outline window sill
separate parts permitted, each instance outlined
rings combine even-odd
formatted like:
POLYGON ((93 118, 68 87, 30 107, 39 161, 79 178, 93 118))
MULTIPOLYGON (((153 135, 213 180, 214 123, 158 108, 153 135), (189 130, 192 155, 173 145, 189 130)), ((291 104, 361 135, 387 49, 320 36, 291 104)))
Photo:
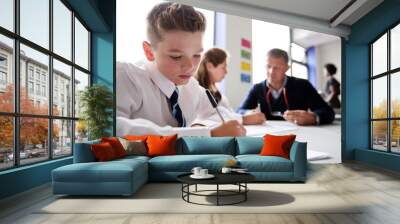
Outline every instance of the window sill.
POLYGON ((64 157, 62 158, 45 161, 33 164, 21 166, 22 167, 11 168, 6 170, 0 171, 0 176, 3 175, 9 174, 11 173, 18 172, 34 168, 39 167, 45 165, 47 165, 64 161, 71 159, 72 161, 73 156, 67 156, 69 157, 64 157))

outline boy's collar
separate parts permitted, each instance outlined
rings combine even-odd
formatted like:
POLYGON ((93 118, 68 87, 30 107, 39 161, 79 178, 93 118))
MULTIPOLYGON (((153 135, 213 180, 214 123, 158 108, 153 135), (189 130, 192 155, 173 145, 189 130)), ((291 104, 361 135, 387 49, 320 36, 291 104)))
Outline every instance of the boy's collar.
POLYGON ((176 85, 162 74, 158 69, 155 62, 148 62, 147 66, 149 70, 150 76, 150 77, 153 81, 165 95, 166 95, 169 99, 175 90, 176 86, 176 85))

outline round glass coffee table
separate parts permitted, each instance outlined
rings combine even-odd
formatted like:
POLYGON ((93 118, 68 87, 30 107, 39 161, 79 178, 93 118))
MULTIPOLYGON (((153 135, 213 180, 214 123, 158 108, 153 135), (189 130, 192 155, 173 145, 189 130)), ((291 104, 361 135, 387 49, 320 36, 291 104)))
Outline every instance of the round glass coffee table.
POLYGON ((194 179, 190 177, 191 173, 186 174, 178 175, 177 180, 182 183, 181 192, 182 190, 182 199, 187 202, 190 203, 202 205, 217 205, 217 206, 238 204, 247 201, 247 193, 249 190, 246 184, 255 180, 254 176, 248 173, 230 173, 224 174, 220 173, 212 174, 216 177, 209 179, 194 179), (195 202, 190 200, 191 196, 216 197, 216 204, 208 204, 195 202), (216 188, 211 190, 198 190, 197 185, 215 185, 216 188), (221 199, 226 197, 238 197, 239 199, 228 203, 224 203, 221 199), (235 189, 221 189, 221 185, 235 185, 238 187, 235 189), (195 187, 194 191, 189 189, 191 185, 195 187))

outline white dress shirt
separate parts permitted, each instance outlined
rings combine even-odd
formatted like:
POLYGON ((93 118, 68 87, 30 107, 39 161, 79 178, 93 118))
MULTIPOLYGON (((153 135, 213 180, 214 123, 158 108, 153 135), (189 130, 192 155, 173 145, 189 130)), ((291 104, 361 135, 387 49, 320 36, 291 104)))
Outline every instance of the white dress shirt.
POLYGON ((282 87, 278 90, 276 90, 273 88, 271 86, 266 79, 266 81, 265 81, 267 85, 272 91, 271 90, 272 95, 275 100, 279 98, 282 92, 285 87, 287 82, 287 79, 286 74, 284 80, 282 87))
MULTIPOLYGON (((218 103, 218 108, 220 109, 221 107, 225 108, 230 111, 234 113, 234 111, 230 104, 230 103, 226 96, 221 93, 221 99, 218 103)), ((242 115, 237 115, 240 116, 242 115)))
MULTIPOLYGON (((178 103, 186 122, 187 127, 177 127, 178 123, 171 113, 168 100, 176 88, 175 84, 162 75, 157 68, 155 62, 141 61, 134 64, 122 63, 117 63, 117 136, 150 134, 165 135, 177 134, 180 136, 210 136, 211 128, 219 124, 221 121, 215 110, 211 105, 205 92, 205 89, 198 84, 197 80, 192 77, 186 85, 177 86, 179 93, 178 103), (189 127, 194 124, 201 124, 205 127, 189 127)), ((226 120, 238 119, 237 115, 228 110, 221 108, 221 112, 226 120)))

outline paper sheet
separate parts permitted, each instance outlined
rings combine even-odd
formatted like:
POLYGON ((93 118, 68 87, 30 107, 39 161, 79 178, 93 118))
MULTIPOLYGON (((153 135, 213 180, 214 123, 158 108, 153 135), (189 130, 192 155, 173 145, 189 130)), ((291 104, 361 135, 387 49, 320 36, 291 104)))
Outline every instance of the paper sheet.
POLYGON ((290 123, 288 122, 270 123, 266 122, 265 124, 261 125, 251 125, 245 126, 247 132, 246 136, 252 136, 254 137, 263 136, 266 134, 278 134, 283 132, 287 132, 297 130, 299 126, 290 123))
POLYGON ((309 161, 313 161, 326 159, 330 158, 329 154, 324 152, 320 152, 311 150, 307 150, 307 160, 309 161))

